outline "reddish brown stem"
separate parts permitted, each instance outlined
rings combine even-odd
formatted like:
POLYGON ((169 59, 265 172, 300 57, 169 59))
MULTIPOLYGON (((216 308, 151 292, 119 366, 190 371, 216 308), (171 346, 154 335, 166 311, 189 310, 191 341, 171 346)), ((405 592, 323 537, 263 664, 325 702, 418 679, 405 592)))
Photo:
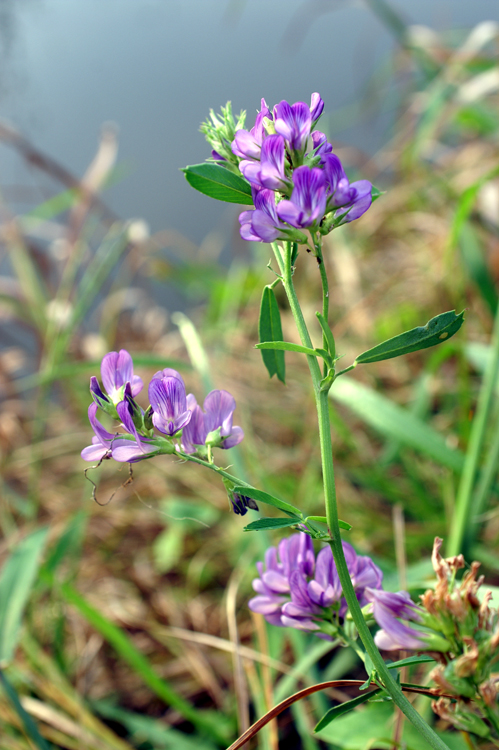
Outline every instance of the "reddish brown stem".
MULTIPOLYGON (((361 680, 336 680, 321 683, 308 687, 292 695, 274 707, 258 720, 235 741, 227 750, 238 750, 255 735, 270 721, 276 717, 294 703, 316 692, 330 688, 351 687, 359 687, 365 683, 361 680)), ((405 691, 435 697, 430 689, 401 685, 405 691)), ((379 687, 376 683, 372 682, 372 687, 379 687)), ((456 696, 444 695, 451 698, 456 696)))

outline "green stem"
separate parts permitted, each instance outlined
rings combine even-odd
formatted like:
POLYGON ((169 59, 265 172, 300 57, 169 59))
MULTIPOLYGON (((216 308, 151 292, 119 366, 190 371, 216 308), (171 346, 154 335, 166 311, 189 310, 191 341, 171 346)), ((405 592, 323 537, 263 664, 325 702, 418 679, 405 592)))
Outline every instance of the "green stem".
POLYGON ((496 313, 490 348, 490 354, 478 400, 476 413, 473 420, 469 444, 457 494, 455 512, 452 519, 447 550, 449 556, 457 555, 462 551, 463 543, 468 533, 469 528, 474 484, 486 430, 488 424, 493 396, 499 370, 499 305, 496 313))
MULTIPOLYGON (((307 356, 309 366, 312 378, 318 416, 319 430, 326 511, 331 538, 330 543, 345 598, 352 618, 356 626, 361 640, 382 682, 393 701, 435 750, 448 750, 447 746, 422 718, 403 694, 399 686, 393 678, 375 644, 362 612, 353 587, 343 550, 339 527, 333 463, 328 394, 320 391, 321 370, 315 357, 307 356)), ((293 283, 290 260, 291 254, 291 244, 285 243, 286 253, 283 272, 283 282, 294 319, 303 345, 312 348, 312 343, 293 283)))

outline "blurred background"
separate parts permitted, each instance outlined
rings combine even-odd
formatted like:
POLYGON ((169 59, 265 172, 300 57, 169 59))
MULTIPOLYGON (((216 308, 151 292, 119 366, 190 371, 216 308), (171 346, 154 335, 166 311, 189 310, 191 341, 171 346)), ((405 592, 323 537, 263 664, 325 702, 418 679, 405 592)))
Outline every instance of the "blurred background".
MULTIPOLYGON (((436 349, 373 365, 335 383, 331 400, 341 517, 354 525, 348 540, 383 567, 387 588, 408 587, 415 598, 425 588, 433 536, 447 537, 449 554, 461 550, 482 563, 488 584, 497 584, 499 423, 496 399, 499 350, 496 316, 499 271, 498 16, 496 0, 453 1, 215 0, 83 0, 0 0, 0 534, 0 667, 6 667, 0 695, 1 750, 36 748, 140 749, 225 747, 255 718, 305 684, 364 673, 355 656, 303 633, 270 627, 247 609, 255 563, 280 535, 242 533, 245 520, 230 514, 222 485, 196 467, 178 465, 166 457, 137 465, 127 487, 128 469, 109 462, 88 474, 96 488, 86 480, 80 450, 90 443, 88 380, 108 350, 129 349, 144 381, 161 367, 177 367, 199 402, 212 387, 229 389, 239 403, 234 420, 245 428, 246 440, 229 455, 235 474, 312 512, 320 512, 322 497, 316 418, 305 361, 289 353, 287 385, 269 379, 255 346, 261 289, 270 281, 269 248, 240 240, 237 206, 215 202, 191 190, 179 169, 204 160, 210 153, 198 126, 230 99, 236 112, 246 108, 249 128, 264 96, 270 107, 281 100, 309 102, 314 90, 326 101, 320 125, 353 178, 367 178, 386 192, 362 219, 329 235, 325 255, 332 282, 331 323, 346 366, 362 351, 445 310, 467 308, 466 324, 456 337, 436 349)), ((310 734, 322 711, 346 694, 324 693, 301 702, 253 740, 254 747, 319 748, 363 749, 372 737, 351 713, 317 738, 310 734)), ((297 280, 308 319, 313 320, 321 292, 314 259, 299 257, 297 280)), ((284 339, 297 340, 282 297, 284 339)), ((380 713, 379 738, 393 737, 389 715, 380 713)), ((422 747, 420 740, 405 729, 408 747, 422 747)), ((465 748, 461 735, 448 733, 447 741, 465 748)), ((417 708, 430 711, 424 697, 417 708)))

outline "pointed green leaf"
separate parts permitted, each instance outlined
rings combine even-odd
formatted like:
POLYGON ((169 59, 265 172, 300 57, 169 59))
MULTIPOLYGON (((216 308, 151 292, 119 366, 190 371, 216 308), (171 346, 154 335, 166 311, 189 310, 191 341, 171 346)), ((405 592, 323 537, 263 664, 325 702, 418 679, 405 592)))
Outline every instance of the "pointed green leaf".
POLYGON ((52 748, 41 735, 39 731, 36 723, 31 716, 23 707, 15 689, 10 683, 4 673, 0 670, 0 681, 6 694, 11 702, 21 721, 27 734, 39 750, 51 750, 52 748))
POLYGON ((425 655, 418 656, 414 656, 410 657, 391 663, 387 663, 387 667, 390 669, 401 668, 407 666, 423 663, 435 662, 435 660, 433 657, 425 655))
POLYGON ((261 518, 245 527, 244 526, 244 531, 256 531, 266 529, 274 529, 283 528, 298 524, 302 522, 302 519, 298 517, 292 518, 261 518))
POLYGON ((279 341, 266 341, 256 344, 255 349, 263 350, 291 351, 305 354, 311 356, 319 356, 319 351, 300 345, 289 342, 279 341))
POLYGON ((369 363, 388 359, 434 346, 447 340, 459 330, 464 320, 464 311, 457 315, 452 311, 448 311, 433 318, 424 326, 417 327, 392 338, 359 355, 355 360, 356 364, 369 363))
POLYGON ((17 644, 23 612, 31 591, 39 566, 42 552, 48 532, 48 528, 42 528, 33 533, 18 544, 6 561, 1 571, 0 584, 0 667, 10 662, 17 644))
POLYGON ((301 518, 301 511, 292 505, 273 496, 261 490, 245 486, 236 486, 232 489, 235 493, 249 497, 259 502, 271 505, 285 512, 301 518))
POLYGON ((366 702, 376 694, 382 691, 378 688, 367 693, 363 693, 357 697, 332 708, 324 715, 315 727, 313 731, 316 733, 322 730, 330 724, 334 720, 352 710, 359 705, 366 702))
POLYGON ((380 197, 385 194, 385 191, 382 191, 373 185, 372 184, 371 192, 372 202, 374 202, 380 197))
MULTIPOLYGON (((260 310, 259 325, 259 338, 260 342, 272 343, 282 342, 282 330, 280 314, 276 298, 273 290, 270 286, 266 286, 263 291, 260 310)), ((284 352, 275 350, 266 351, 264 347, 262 351, 262 358, 271 378, 275 373, 280 381, 285 383, 285 363, 284 352)))
POLYGON ((336 350, 335 346, 335 342, 333 334, 327 322, 324 317, 320 312, 316 312, 316 315, 323 331, 324 337, 327 344, 327 348, 332 358, 334 359, 336 350))
POLYGON ((191 186, 200 192, 208 196, 221 201, 253 206, 253 201, 250 184, 242 177, 225 168, 208 162, 200 164, 189 166, 181 170, 191 186))

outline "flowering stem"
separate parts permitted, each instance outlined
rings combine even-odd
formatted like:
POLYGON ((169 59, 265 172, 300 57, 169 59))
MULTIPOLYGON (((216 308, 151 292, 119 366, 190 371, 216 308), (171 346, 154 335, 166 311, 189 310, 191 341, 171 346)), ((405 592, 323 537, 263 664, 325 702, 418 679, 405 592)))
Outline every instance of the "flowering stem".
MULTIPOLYGON (((326 513, 330 535, 330 544, 345 598, 351 615, 363 644, 381 681, 394 702, 435 750, 448 750, 447 746, 422 718, 403 694, 399 686, 393 678, 375 644, 362 612, 353 587, 343 550, 339 527, 333 462, 328 393, 320 390, 321 371, 316 357, 307 356, 313 383, 314 394, 317 407, 326 513)), ((313 348, 311 340, 293 283, 291 264, 291 243, 285 243, 285 256, 281 256, 283 277, 283 283, 302 344, 306 347, 313 348)), ((321 272, 321 278, 327 282, 326 272, 321 272)))

